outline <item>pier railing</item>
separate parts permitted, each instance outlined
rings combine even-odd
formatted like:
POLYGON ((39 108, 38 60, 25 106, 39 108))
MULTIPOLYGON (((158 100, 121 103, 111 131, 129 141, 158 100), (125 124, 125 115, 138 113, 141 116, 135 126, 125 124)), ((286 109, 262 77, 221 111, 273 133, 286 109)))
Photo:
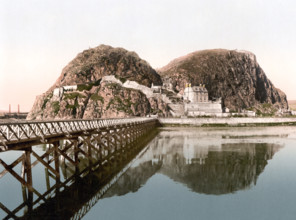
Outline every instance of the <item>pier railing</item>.
POLYGON ((123 118, 119 119, 105 119, 83 120, 71 120, 49 121, 33 121, 5 123, 0 123, 0 152, 10 150, 10 146, 12 147, 17 144, 19 147, 21 143, 35 141, 42 143, 46 143, 47 139, 60 136, 65 136, 77 133, 91 131, 100 129, 112 126, 117 126, 135 123, 140 123, 152 121, 157 119, 145 118, 123 118))

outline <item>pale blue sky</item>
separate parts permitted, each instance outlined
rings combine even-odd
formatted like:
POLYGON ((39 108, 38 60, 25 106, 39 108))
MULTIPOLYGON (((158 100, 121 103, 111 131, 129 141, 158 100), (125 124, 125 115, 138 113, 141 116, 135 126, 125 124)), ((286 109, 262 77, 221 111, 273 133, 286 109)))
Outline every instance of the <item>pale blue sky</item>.
POLYGON ((12 104, 13 111, 17 109, 17 104, 21 105, 22 110, 29 111, 34 101, 36 96, 46 91, 56 80, 64 67, 82 50, 102 44, 125 48, 138 53, 140 57, 146 60, 155 68, 162 67, 173 59, 197 50, 219 48, 249 50, 256 54, 259 63, 276 87, 281 88, 287 95, 289 99, 296 99, 296 69, 295 65, 296 49, 296 1, 290 0, 187 0, 178 1, 170 0, 67 0, 0 0, 0 109, 8 110, 8 105, 12 104))

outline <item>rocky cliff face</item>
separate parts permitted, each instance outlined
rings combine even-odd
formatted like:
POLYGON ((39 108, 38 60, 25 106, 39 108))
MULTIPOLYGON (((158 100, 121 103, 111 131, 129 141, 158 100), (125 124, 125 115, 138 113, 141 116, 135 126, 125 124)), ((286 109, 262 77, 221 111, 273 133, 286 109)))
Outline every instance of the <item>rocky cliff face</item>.
POLYGON ((236 110, 249 108, 253 108, 261 110, 269 110, 274 111, 279 108, 288 108, 286 96, 283 92, 276 88, 267 77, 257 62, 254 54, 244 51, 220 50, 208 50, 195 52, 179 58, 173 61, 158 71, 162 77, 170 77, 172 80, 177 92, 183 92, 186 82, 190 83, 194 85, 204 84, 209 93, 210 98, 217 97, 221 97, 223 105, 231 110, 236 110))
POLYGON ((122 48, 114 48, 110 46, 100 45, 100 46, 86 50, 76 56, 63 70, 60 76, 53 87, 58 87, 62 86, 69 85, 83 84, 93 82, 100 80, 103 76, 110 75, 114 75, 118 78, 124 81, 127 80, 132 80, 142 84, 150 87, 152 83, 159 85, 162 83, 161 78, 153 68, 145 61, 139 58, 139 57, 135 52, 131 52, 126 50, 122 48))
POLYGON ((222 105, 234 111, 242 109, 251 109, 269 113, 273 113, 280 108, 288 108, 286 95, 274 86, 257 63, 255 55, 249 52, 244 52, 224 50, 213 50, 199 51, 177 59, 173 61, 166 66, 159 70, 159 74, 145 61, 139 58, 137 54, 124 49, 101 45, 78 54, 64 69, 54 85, 45 93, 37 97, 33 107, 27 118, 31 120, 38 119, 67 119, 80 118, 84 119, 137 116, 144 116, 148 114, 157 114, 161 116, 167 115, 169 110, 168 105, 170 101, 165 95, 151 95, 150 87, 152 83, 156 85, 162 85, 162 78, 171 78, 175 91, 182 94, 184 90, 185 82, 194 85, 204 84, 208 90, 210 98, 222 98, 222 105), (115 80, 108 82, 101 79, 112 76, 115 80), (131 87, 123 86, 126 81, 131 87))
POLYGON ((109 46, 102 45, 95 48, 83 51, 64 68, 61 75, 53 86, 45 93, 36 98, 34 105, 27 118, 28 120, 41 119, 66 119, 81 118, 85 119, 94 118, 126 117, 131 116, 144 116, 148 114, 156 114, 154 113, 164 114, 166 110, 166 105, 162 100, 152 97, 147 98, 140 90, 125 88, 119 83, 109 82, 100 82, 104 76, 113 75, 122 82, 129 80, 134 81, 146 86, 150 87, 152 83, 159 85, 162 84, 161 77, 150 66, 147 62, 139 58, 137 54, 121 48, 113 48, 109 46), (74 89, 66 86, 77 85, 74 89), (60 87, 60 91, 56 90, 60 87))

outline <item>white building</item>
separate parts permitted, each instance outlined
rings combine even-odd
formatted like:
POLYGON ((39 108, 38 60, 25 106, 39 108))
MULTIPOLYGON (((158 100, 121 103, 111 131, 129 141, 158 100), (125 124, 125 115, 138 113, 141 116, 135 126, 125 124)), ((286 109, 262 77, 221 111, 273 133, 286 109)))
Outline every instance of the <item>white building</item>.
POLYGON ((208 96, 208 92, 204 85, 196 86, 192 87, 190 83, 187 83, 184 90, 184 95, 183 95, 185 114, 188 116, 198 116, 205 115, 214 116, 218 116, 222 114, 222 110, 221 99, 219 99, 215 101, 209 101, 208 96))
POLYGON ((56 88, 53 91, 53 96, 56 98, 60 98, 62 97, 64 92, 67 91, 76 91, 77 89, 77 85, 70 85, 68 86, 64 86, 56 88))
POLYGON ((191 84, 187 82, 184 90, 183 101, 193 103, 208 102, 208 92, 204 85, 196 86, 191 87, 191 84))
POLYGON ((162 93, 162 86, 160 86, 154 85, 152 82, 151 89, 152 89, 154 93, 162 93))

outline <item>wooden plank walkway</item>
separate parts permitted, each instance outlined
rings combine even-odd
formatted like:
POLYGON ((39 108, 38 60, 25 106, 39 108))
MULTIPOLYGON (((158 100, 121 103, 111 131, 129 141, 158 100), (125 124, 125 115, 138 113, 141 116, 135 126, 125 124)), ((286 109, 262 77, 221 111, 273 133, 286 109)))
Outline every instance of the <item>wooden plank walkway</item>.
POLYGON ((135 124, 148 122, 158 119, 146 118, 116 118, 114 119, 104 119, 82 120, 70 120, 48 121, 30 121, 20 122, 0 123, 0 152, 1 152, 13 149, 16 145, 19 147, 26 147, 23 143, 33 142, 33 141, 37 144, 43 143, 47 143, 47 139, 57 137, 65 137, 83 132, 88 132, 101 129, 112 126, 121 126, 131 124, 135 124))

